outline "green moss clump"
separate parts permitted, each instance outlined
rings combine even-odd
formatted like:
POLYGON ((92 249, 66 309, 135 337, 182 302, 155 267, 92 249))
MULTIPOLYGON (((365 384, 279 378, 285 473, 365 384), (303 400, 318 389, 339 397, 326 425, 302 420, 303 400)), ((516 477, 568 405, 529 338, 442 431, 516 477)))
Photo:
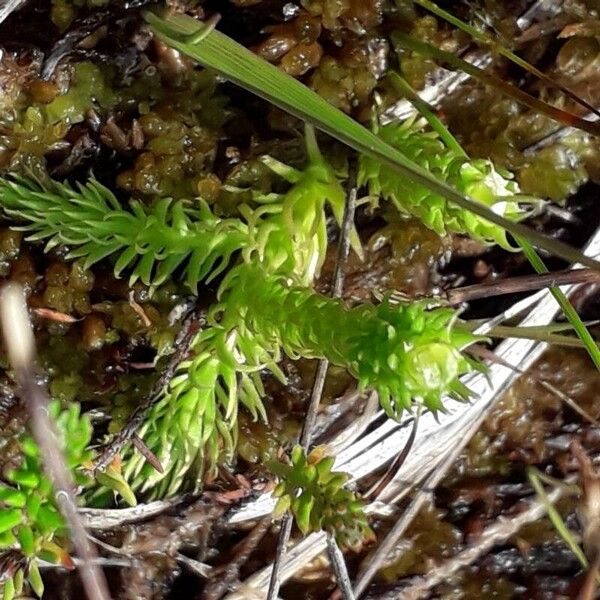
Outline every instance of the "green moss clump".
MULTIPOLYGON (((39 448, 30 434, 23 434, 18 441, 22 457, 18 467, 5 469, 0 487, 0 550, 15 549, 23 558, 22 565, 12 577, 8 586, 9 594, 4 590, 4 598, 11 598, 22 590, 24 578, 28 581, 35 593, 41 596, 44 587, 39 573, 38 562, 40 558, 68 565, 72 564, 67 552, 68 544, 64 539, 65 524, 58 508, 51 482, 44 472, 39 448)), ((59 402, 53 401, 49 408, 50 415, 54 420, 67 467, 73 475, 76 485, 80 486, 89 482, 80 469, 90 461, 92 455, 88 448, 91 441, 92 429, 89 419, 79 414, 79 405, 72 402, 67 410, 61 411, 59 402)))
POLYGON ((68 90, 63 94, 59 94, 57 88, 52 84, 45 84, 34 78, 28 82, 28 92, 22 90, 14 102, 13 118, 5 123, 7 130, 0 135, 0 169, 17 170, 21 167, 45 172, 44 156, 50 152, 65 147, 65 138, 73 124, 83 121, 88 110, 93 108, 100 112, 110 109, 118 102, 120 96, 112 89, 110 72, 89 61, 83 61, 74 65, 68 90))
POLYGON ((62 32, 68 29, 72 22, 78 15, 81 9, 86 8, 90 9, 107 6, 111 0, 52 0, 52 5, 50 17, 55 26, 62 32))
POLYGON ((68 90, 65 94, 59 95, 46 105, 43 112, 49 125, 64 122, 71 124, 79 122, 84 119, 86 111, 92 107, 102 110, 107 110, 117 103, 119 96, 112 88, 105 70, 90 61, 84 61, 74 65, 71 82, 68 90))

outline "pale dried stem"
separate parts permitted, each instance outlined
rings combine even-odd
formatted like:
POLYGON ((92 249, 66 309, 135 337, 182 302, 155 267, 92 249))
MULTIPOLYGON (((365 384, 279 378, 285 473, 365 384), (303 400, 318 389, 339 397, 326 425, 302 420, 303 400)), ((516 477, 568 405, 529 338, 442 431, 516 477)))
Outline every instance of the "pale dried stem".
POLYGON ((110 596, 105 577, 97 562, 98 558, 94 548, 89 541, 86 530, 78 513, 75 495, 76 486, 72 475, 66 464, 56 431, 48 412, 50 397, 39 373, 36 363, 35 341, 22 287, 18 284, 10 283, 4 289, 0 297, 0 311, 4 340, 22 399, 26 404, 30 418, 29 422, 32 433, 39 447, 44 468, 53 485, 57 504, 68 525, 72 543, 81 561, 79 569, 84 588, 89 600, 108 600, 110 596))

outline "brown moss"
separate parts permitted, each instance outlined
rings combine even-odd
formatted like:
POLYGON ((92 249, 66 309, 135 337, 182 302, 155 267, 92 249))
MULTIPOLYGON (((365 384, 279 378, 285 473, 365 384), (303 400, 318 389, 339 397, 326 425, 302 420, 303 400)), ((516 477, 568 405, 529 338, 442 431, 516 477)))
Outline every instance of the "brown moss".
POLYGON ((480 477, 485 475, 506 474, 512 461, 530 464, 540 464, 556 456, 557 451, 547 444, 548 440, 559 434, 563 425, 574 419, 574 414, 556 394, 540 385, 540 381, 547 382, 569 397, 595 419, 600 415, 596 392, 600 387, 600 374, 592 369, 588 357, 582 352, 571 349, 553 348, 533 367, 515 383, 496 405, 480 431, 474 436, 461 460, 460 471, 464 476, 480 477))
MULTIPOLYGON (((448 523, 443 520, 443 512, 433 507, 428 507, 421 510, 406 532, 396 549, 389 556, 385 566, 379 574, 386 581, 394 581, 405 576, 426 574, 435 562, 451 556, 459 550, 463 540, 463 535, 460 529, 448 523)), ((365 561, 369 560, 368 555, 365 561)))

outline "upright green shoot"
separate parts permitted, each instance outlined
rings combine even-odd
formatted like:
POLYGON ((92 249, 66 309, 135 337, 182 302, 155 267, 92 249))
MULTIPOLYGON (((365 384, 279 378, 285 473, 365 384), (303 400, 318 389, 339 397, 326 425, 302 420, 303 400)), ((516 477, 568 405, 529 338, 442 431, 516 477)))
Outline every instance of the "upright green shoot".
POLYGON ((351 147, 358 152, 386 164, 401 176, 426 187, 464 209, 514 234, 528 239, 531 243, 571 262, 578 262, 595 269, 600 269, 598 262, 586 256, 577 249, 497 214, 487 206, 476 201, 435 177, 424 168, 410 160, 400 151, 394 148, 357 122, 334 107, 304 85, 217 30, 212 30, 206 35, 198 36, 207 26, 190 17, 183 15, 173 15, 162 18, 148 11, 146 18, 155 34, 162 41, 240 86, 252 92, 291 114, 311 124, 351 147))

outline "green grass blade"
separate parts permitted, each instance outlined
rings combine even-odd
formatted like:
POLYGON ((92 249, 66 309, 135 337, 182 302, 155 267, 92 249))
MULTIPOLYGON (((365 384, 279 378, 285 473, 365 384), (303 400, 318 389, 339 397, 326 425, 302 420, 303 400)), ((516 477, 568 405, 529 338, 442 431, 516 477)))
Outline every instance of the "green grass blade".
POLYGON ((562 109, 556 107, 525 92, 514 85, 464 60, 449 52, 400 32, 394 32, 391 39, 395 45, 434 59, 441 65, 462 71, 483 82, 497 89, 532 110, 537 111, 564 125, 578 128, 593 135, 600 135, 600 123, 589 121, 562 109))
POLYGON ((508 220, 435 178, 426 170, 414 164, 401 153, 390 146, 360 124, 329 104, 316 93, 217 30, 206 32, 208 28, 192 18, 182 15, 169 16, 163 19, 152 13, 146 13, 146 17, 154 32, 161 40, 236 84, 252 92, 291 114, 311 124, 359 152, 368 155, 388 164, 402 176, 425 186, 465 209, 470 211, 545 250, 572 262, 578 262, 600 271, 600 264, 569 245, 544 235, 525 226, 508 220))
POLYGON ((588 562, 585 555, 559 513, 548 497, 546 492, 540 481, 537 470, 533 468, 528 468, 528 476, 531 484, 547 512, 550 520, 560 536, 565 542, 584 568, 588 568, 588 562))
POLYGON ((486 336, 493 338, 506 338, 525 339, 544 342, 553 345, 566 347, 585 348, 584 344, 580 339, 570 336, 554 334, 545 334, 538 331, 528 331, 534 328, 526 327, 497 326, 486 332, 486 336))
POLYGON ((432 110, 431 106, 418 95, 404 78, 397 73, 393 72, 388 75, 388 80, 392 86, 401 94, 406 97, 419 113, 424 116, 431 127, 440 137, 444 143, 458 154, 468 157, 466 153, 454 136, 432 110))
MULTIPOLYGON (((565 294, 558 288, 550 288, 551 292, 588 352, 596 368, 600 371, 600 349, 589 331, 565 294)), ((524 239, 517 237, 516 239, 522 249, 524 254, 538 274, 549 272, 543 261, 535 251, 533 247, 524 239)))
POLYGON ((417 4, 471 36, 475 40, 486 45, 496 52, 535 76, 547 84, 559 89, 577 103, 599 116, 600 116, 598 109, 588 102, 580 97, 568 88, 559 82, 555 81, 547 75, 517 55, 497 40, 480 30, 466 23, 440 7, 430 0, 414 0, 417 4))

